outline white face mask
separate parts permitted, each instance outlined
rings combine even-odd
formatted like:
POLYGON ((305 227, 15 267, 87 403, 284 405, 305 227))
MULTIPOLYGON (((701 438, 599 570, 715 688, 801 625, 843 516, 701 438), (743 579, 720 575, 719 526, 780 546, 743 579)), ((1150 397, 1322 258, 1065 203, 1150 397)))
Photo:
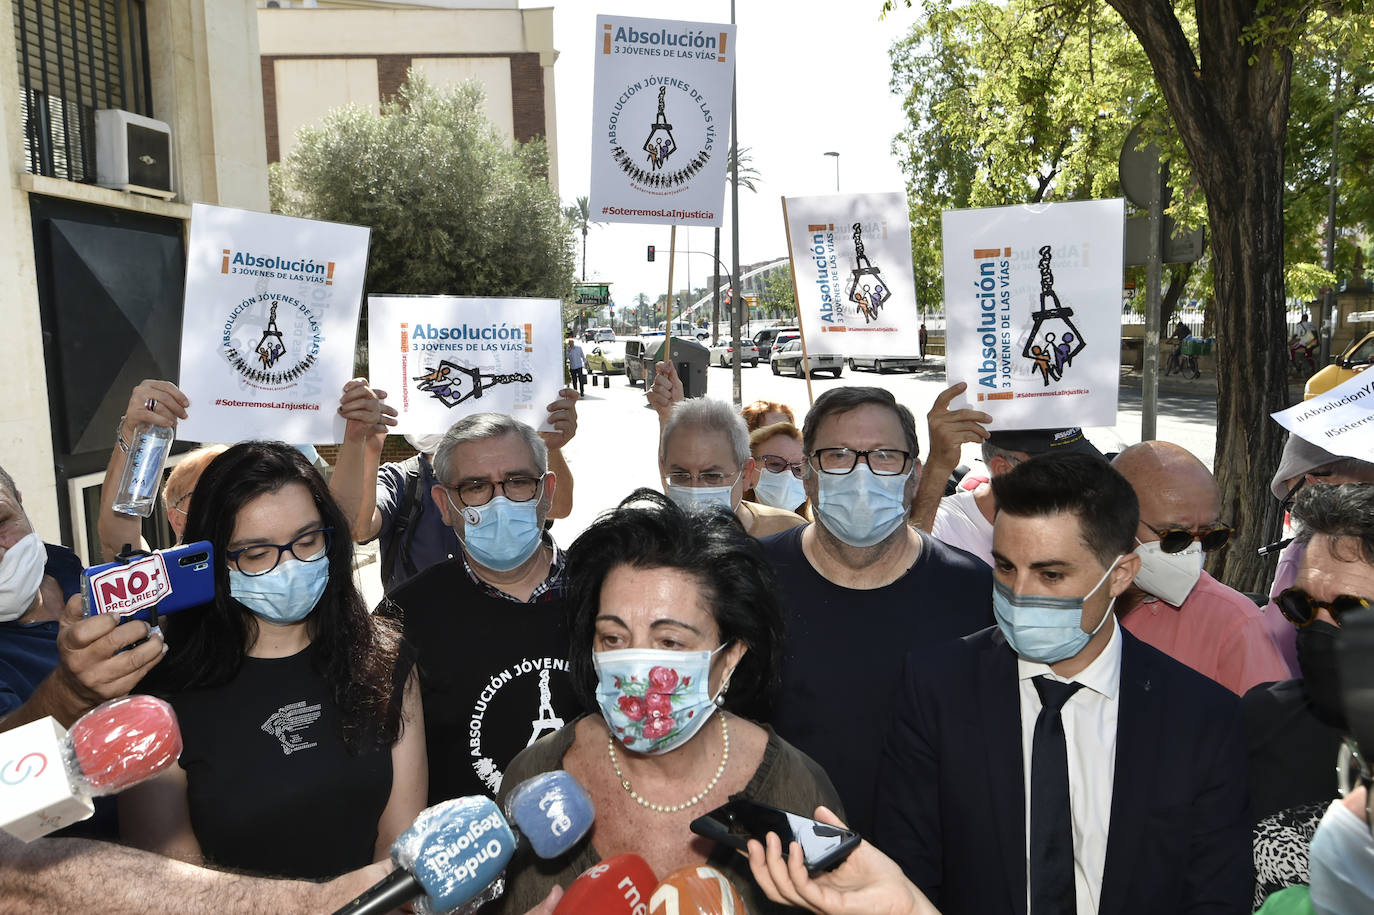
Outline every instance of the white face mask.
POLYGON ((1328 808, 1311 843, 1309 855, 1311 902, 1315 911, 1321 915, 1348 915, 1359 912, 1369 912, 1374 906, 1374 843, 1369 826, 1343 805, 1339 799, 1328 808))
POLYGON ((793 512, 807 500, 803 483, 789 471, 775 472, 763 469, 758 483, 754 488, 754 493, 760 503, 793 512))
POLYGON ((1141 560, 1140 570, 1133 581, 1139 588, 1175 607, 1181 606, 1195 586, 1201 574, 1204 556, 1200 543, 1195 541, 1179 553, 1163 553, 1159 540, 1146 543, 1137 540, 1138 546, 1135 551, 1141 560))
POLYGON ((0 560, 0 622, 12 622, 23 616, 33 603, 43 580, 46 561, 46 551, 41 540, 36 532, 32 531, 8 549, 0 560))
POLYGON ((437 450, 439 444, 445 433, 435 433, 422 435, 412 434, 407 434, 403 437, 416 450, 427 455, 433 455, 437 450))

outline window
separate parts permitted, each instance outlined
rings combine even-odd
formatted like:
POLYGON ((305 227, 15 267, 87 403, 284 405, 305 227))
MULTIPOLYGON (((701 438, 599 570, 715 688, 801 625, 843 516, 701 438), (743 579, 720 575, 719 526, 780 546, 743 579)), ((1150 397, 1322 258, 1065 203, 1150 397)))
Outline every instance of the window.
POLYGON ((119 108, 152 117, 145 0, 12 0, 21 95, 20 114, 24 121, 24 144, 28 172, 92 184, 96 180, 94 114, 97 109, 119 108))

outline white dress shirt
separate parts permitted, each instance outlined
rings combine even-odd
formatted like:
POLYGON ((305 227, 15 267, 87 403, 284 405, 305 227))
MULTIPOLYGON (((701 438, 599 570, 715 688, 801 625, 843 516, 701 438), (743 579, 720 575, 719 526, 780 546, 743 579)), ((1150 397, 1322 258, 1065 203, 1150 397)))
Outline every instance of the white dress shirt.
MULTIPOLYGON (((1113 616, 1111 638, 1102 652, 1090 665, 1070 680, 1057 676, 1044 664, 1018 659, 1018 669, 1024 776, 1027 875, 1030 867, 1030 813, 1031 771, 1034 731, 1042 705, 1032 679, 1043 675, 1062 683, 1077 682, 1083 685, 1067 702, 1061 714, 1065 733, 1072 822, 1077 915, 1095 915, 1098 911, 1110 821, 1115 766, 1119 692, 1123 638, 1113 616)), ((1029 885, 1027 879, 1027 894, 1029 915, 1029 885)))

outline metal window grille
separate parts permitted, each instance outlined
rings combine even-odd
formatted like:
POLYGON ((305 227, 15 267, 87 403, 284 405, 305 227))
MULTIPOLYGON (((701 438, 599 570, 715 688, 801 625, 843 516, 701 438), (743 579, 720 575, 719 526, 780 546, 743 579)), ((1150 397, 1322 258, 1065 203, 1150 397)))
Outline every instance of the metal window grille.
POLYGON ((16 37, 27 170, 32 173, 92 184, 96 179, 94 113, 97 109, 118 108, 152 117, 146 14, 144 0, 13 0, 14 30, 16 37))

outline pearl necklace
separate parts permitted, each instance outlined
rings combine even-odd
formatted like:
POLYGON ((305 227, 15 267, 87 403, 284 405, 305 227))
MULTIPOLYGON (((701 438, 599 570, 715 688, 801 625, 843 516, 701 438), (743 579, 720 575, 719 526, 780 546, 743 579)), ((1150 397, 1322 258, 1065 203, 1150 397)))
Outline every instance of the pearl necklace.
POLYGON ((614 736, 608 736, 608 754, 615 773, 620 780, 622 787, 629 793, 631 798, 642 806, 659 813, 674 813, 691 807, 697 804, 713 790, 726 768, 730 751, 730 742, 725 714, 722 712, 719 717, 722 732, 723 748, 722 758, 712 778, 703 790, 687 801, 676 805, 663 805, 650 802, 633 790, 631 783, 620 769, 614 747, 614 736))

